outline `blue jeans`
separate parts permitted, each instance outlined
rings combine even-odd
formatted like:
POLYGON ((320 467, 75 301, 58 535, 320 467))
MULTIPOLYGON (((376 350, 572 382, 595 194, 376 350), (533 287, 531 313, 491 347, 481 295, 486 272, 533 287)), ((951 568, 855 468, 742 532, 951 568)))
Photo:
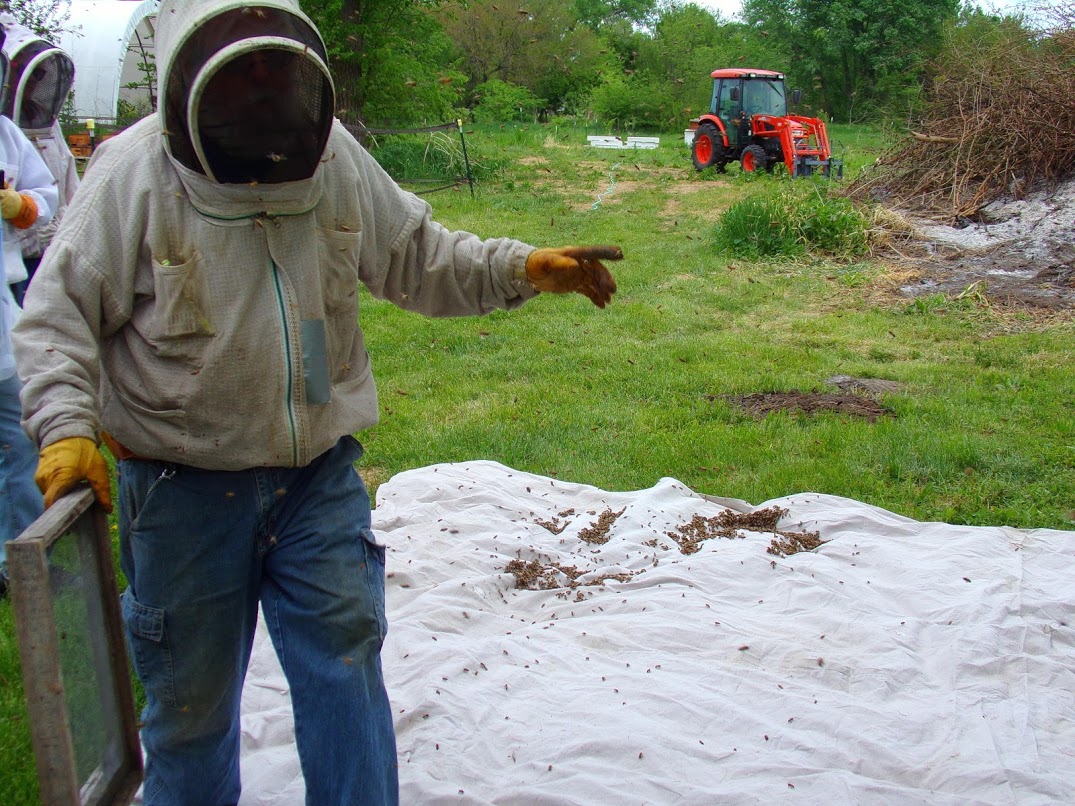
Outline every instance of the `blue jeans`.
POLYGON ((9 378, 0 380, 0 571, 6 579, 6 555, 4 544, 20 535, 43 511, 43 498, 34 481, 38 453, 20 425, 21 411, 19 396, 21 385, 16 375, 9 378))
POLYGON ((121 601, 132 659, 147 696, 141 736, 147 754, 143 795, 146 806, 213 806, 239 800, 240 698, 256 625, 259 602, 292 696, 296 741, 310 805, 398 803, 398 775, 392 715, 381 672, 380 651, 387 630, 384 605, 384 549, 373 545, 369 496, 353 465, 363 452, 357 441, 347 436, 305 468, 257 468, 237 472, 207 471, 176 464, 132 459, 119 463, 121 565, 130 583, 121 601))

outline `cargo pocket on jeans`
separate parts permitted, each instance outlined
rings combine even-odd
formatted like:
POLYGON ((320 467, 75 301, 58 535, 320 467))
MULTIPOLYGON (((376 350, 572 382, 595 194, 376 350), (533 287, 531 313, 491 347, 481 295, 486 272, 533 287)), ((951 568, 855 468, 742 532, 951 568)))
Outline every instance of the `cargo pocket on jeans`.
POLYGON ((121 607, 134 667, 146 691, 155 695, 164 706, 173 708, 177 705, 170 648, 166 639, 165 628, 165 613, 162 609, 145 606, 138 602, 128 589, 121 595, 121 607))
POLYGON ((386 551, 385 546, 378 544, 371 529, 361 529, 366 559, 365 570, 378 625, 380 639, 382 643, 387 633, 387 620, 385 610, 385 573, 386 551))

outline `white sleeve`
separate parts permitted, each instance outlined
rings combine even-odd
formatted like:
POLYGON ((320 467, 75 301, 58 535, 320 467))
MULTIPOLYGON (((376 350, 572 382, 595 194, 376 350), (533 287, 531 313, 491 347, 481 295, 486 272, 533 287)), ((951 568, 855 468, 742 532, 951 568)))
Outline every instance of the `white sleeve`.
POLYGON ((38 208, 38 218, 34 226, 40 226, 50 221, 58 205, 59 193, 51 173, 34 144, 8 118, 0 118, 5 128, 7 137, 17 150, 18 155, 9 155, 9 161, 16 163, 19 167, 14 189, 33 198, 38 208))

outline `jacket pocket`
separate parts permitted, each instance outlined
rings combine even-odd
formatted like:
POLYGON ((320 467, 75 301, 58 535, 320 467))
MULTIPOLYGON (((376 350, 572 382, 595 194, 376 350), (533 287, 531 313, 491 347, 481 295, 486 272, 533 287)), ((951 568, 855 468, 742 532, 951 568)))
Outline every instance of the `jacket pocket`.
POLYGON ((152 336, 157 339, 167 340, 196 335, 215 335, 210 315, 211 311, 207 281, 195 257, 177 264, 152 259, 154 297, 152 336))
POLYGON ((362 231, 349 232, 319 228, 318 235, 318 252, 323 306, 327 315, 335 315, 354 311, 357 317, 357 295, 359 280, 359 255, 362 243, 362 231))

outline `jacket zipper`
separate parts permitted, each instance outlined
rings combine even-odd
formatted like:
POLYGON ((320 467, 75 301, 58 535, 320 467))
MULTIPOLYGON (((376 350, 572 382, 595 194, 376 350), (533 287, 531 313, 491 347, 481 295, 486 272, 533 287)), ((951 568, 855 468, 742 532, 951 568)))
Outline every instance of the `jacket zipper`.
POLYGON ((290 337, 290 330, 287 317, 285 301, 278 268, 274 260, 270 257, 270 263, 283 331, 284 347, 286 363, 286 408, 292 445, 292 466, 298 466, 298 445, 295 408, 294 403, 294 386, 292 352, 290 337))
MULTIPOLYGON (((287 317, 285 299, 277 265, 270 255, 270 264, 283 332, 285 358, 287 367, 286 384, 286 410, 292 446, 292 465, 297 467, 299 458, 297 427, 297 417, 294 401, 294 372, 290 337, 291 335, 287 317)), ((264 227, 266 221, 270 221, 275 227, 280 227, 279 216, 263 212, 231 217, 211 214, 198 210, 202 215, 220 220, 234 220, 251 219, 255 226, 264 227)), ((284 214, 285 215, 302 215, 303 212, 284 214)))

